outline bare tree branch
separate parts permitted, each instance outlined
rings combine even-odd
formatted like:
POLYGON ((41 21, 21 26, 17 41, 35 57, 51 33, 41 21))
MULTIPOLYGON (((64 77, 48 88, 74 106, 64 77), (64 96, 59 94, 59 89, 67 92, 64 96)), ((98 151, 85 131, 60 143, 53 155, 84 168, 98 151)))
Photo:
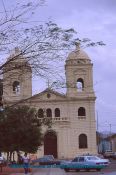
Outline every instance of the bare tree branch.
MULTIPOLYGON (((23 66, 27 67, 32 70, 33 75, 40 76, 47 79, 51 76, 54 76, 55 74, 61 78, 59 73, 57 68, 56 70, 56 65, 60 65, 62 61, 64 61, 66 57, 67 53, 71 51, 76 42, 80 42, 82 48, 87 47, 100 45, 104 45, 103 41, 95 42, 91 42, 91 40, 87 38, 82 38, 84 39, 77 38, 77 34, 75 30, 71 28, 69 29, 63 29, 53 22, 51 21, 31 26, 26 24, 29 24, 29 20, 35 10, 43 5, 44 5, 44 0, 40 0, 32 2, 25 4, 17 4, 16 6, 9 10, 5 7, 4 0, 2 0, 3 6, 3 12, 1 12, 0 23, 0 73, 1 77, 4 73, 9 73, 10 76, 13 70, 19 69, 23 66), (10 53, 10 57, 8 57, 7 61, 2 62, 2 55, 9 55, 10 53), (14 63, 18 63, 19 58, 25 60, 22 66, 20 63, 18 66, 14 63), (13 52, 13 48, 18 48, 18 52, 13 52), (23 23, 23 28, 22 26, 23 23)), ((54 81, 52 86, 57 85, 54 81)), ((59 79, 57 83, 59 85, 59 79)))

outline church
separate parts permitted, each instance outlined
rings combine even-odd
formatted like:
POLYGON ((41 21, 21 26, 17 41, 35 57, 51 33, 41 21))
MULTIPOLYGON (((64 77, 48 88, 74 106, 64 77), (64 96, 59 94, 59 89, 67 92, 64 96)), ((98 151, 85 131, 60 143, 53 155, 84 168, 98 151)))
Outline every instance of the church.
MULTIPOLYGON (((11 60, 10 64, 6 64, 4 68, 3 81, 3 98, 5 104, 10 105, 17 103, 24 105, 28 105, 37 109, 38 114, 38 118, 50 117, 52 120, 52 127, 48 128, 43 128, 43 133, 44 137, 43 144, 40 148, 39 146, 37 153, 38 157, 45 155, 52 155, 56 158, 72 158, 78 155, 89 153, 92 154, 97 154, 96 139, 96 132, 95 109, 95 102, 96 98, 93 87, 93 65, 88 55, 77 45, 75 50, 70 53, 69 54, 65 62, 66 89, 66 94, 63 94, 48 88, 41 92, 32 96, 32 71, 31 67, 27 62, 25 58, 21 54, 16 60, 11 60)), ((15 54, 10 56, 8 59, 9 60, 18 52, 18 48, 15 49, 15 54)))

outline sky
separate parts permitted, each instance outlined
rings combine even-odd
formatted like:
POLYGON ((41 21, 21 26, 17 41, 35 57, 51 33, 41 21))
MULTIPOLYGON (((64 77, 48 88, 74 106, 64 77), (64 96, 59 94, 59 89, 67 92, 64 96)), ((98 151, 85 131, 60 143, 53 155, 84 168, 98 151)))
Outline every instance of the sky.
POLYGON ((102 41, 107 45, 102 47, 97 47, 85 49, 86 53, 88 54, 91 59, 93 63, 94 90, 97 98, 96 101, 96 118, 98 118, 98 131, 107 131, 116 132, 116 88, 116 78, 115 80, 116 74, 116 37, 115 39, 116 33, 116 1, 114 0, 57 0, 46 0, 46 6, 41 8, 39 14, 43 14, 42 15, 43 20, 50 19, 54 20, 58 24, 64 28, 68 28, 73 27, 77 31, 80 38, 89 38, 93 41, 102 41))
MULTIPOLYGON (((45 5, 38 10, 35 14, 35 20, 46 21, 49 19, 54 21, 60 26, 64 28, 74 28, 78 33, 79 38, 89 38, 93 41, 103 41, 106 45, 102 47, 85 48, 85 52, 89 55, 93 63, 94 90, 97 98, 96 101, 96 118, 98 118, 98 130, 103 131, 116 132, 116 88, 116 81, 115 77, 116 73, 116 0, 46 0, 45 5)), ((46 88, 46 83, 41 80, 34 80, 34 82, 38 83, 38 86, 33 86, 33 93, 37 93, 46 88)), ((3 1, 9 5, 10 5, 11 0, 7 1, 3 1)))

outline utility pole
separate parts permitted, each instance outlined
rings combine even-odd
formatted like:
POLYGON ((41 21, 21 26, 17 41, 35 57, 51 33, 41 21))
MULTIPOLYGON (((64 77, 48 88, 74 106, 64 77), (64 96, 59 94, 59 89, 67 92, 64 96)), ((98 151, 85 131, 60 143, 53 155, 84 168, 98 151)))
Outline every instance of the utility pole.
POLYGON ((111 134, 111 124, 109 124, 110 128, 110 136, 111 134))
POLYGON ((111 126, 112 128, 111 124, 109 124, 110 130, 110 143, 111 149, 112 151, 112 147, 111 134, 111 126))
POLYGON ((99 128, 99 124, 98 115, 98 111, 96 111, 97 115, 97 142, 98 152, 99 154, 99 145, 100 141, 99 128))

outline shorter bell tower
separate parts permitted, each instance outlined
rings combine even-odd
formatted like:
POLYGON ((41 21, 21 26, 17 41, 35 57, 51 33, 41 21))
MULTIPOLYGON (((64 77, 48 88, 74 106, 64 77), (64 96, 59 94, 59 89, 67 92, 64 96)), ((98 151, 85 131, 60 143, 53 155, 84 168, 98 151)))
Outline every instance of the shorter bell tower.
POLYGON ((31 67, 28 62, 26 58, 23 55, 19 49, 20 48, 15 48, 15 50, 13 54, 8 58, 6 64, 4 68, 3 79, 3 98, 5 103, 9 105, 14 103, 20 100, 25 99, 32 96, 32 72, 31 67))

